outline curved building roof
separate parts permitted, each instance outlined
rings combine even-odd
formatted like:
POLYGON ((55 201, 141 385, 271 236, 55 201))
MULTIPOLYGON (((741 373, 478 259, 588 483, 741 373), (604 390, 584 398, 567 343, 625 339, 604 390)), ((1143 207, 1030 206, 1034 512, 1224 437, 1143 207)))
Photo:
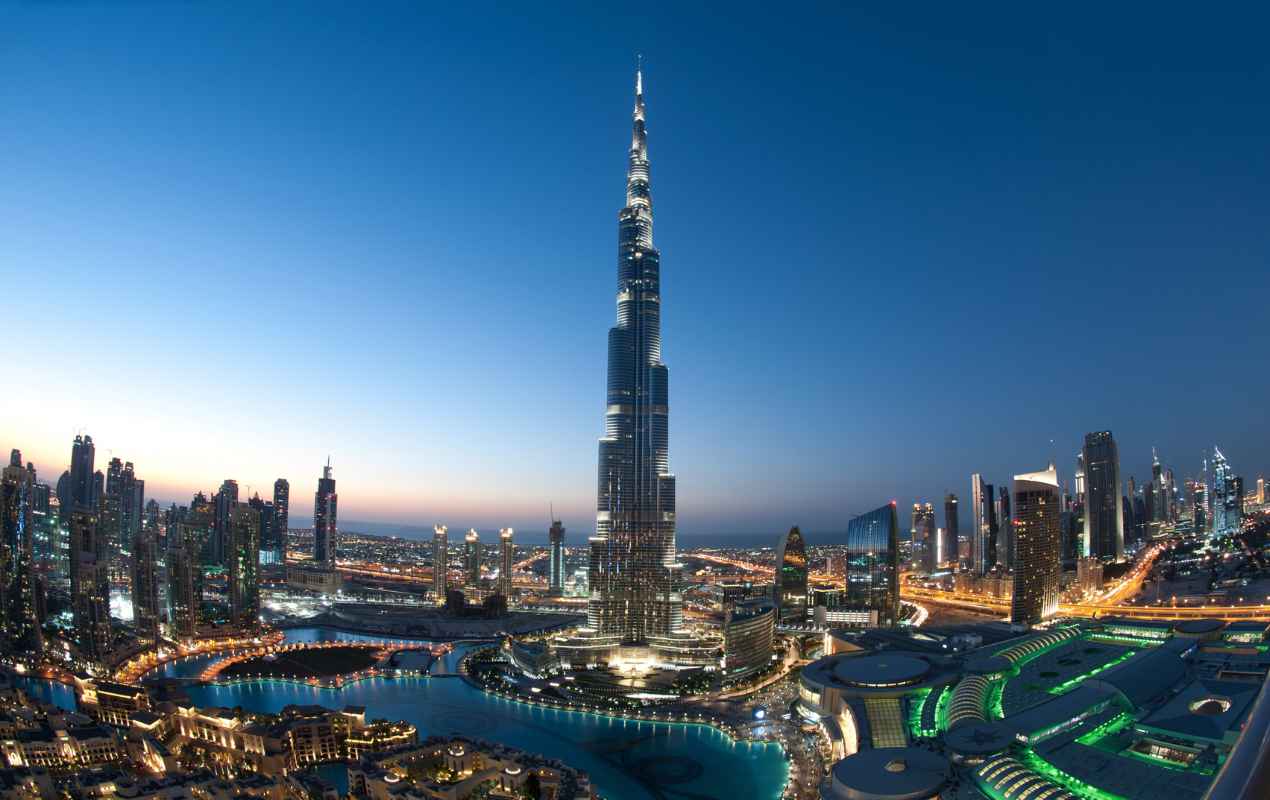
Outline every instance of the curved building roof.
POLYGON ((803 679, 822 686, 830 686, 842 689, 880 689, 917 684, 923 680, 931 670, 930 663, 916 655, 900 654, 857 655, 839 654, 821 658, 803 669, 803 679))
POLYGON ((830 791, 824 796, 838 800, 924 800, 933 796, 951 777, 950 763, 943 757, 926 749, 908 747, 864 750, 843 759, 833 766, 830 791))

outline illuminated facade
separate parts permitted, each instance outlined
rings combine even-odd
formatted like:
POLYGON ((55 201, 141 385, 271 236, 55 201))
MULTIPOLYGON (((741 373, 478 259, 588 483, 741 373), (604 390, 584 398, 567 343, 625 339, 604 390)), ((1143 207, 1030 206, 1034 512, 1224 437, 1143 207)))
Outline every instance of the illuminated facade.
POLYGON ((197 634, 203 591, 203 573, 199 560, 203 545, 210 532, 205 521, 200 523, 195 512, 189 519, 178 521, 168 532, 166 563, 169 582, 169 590, 171 635, 176 638, 190 638, 197 634))
POLYGON ((37 651, 41 648, 40 620, 36 610, 36 590, 33 569, 33 542, 35 522, 34 497, 36 483, 34 467, 23 468, 20 450, 13 449, 9 463, 0 477, 0 636, 6 652, 37 651))
POLYGON ((314 518, 314 563, 320 569, 335 570, 338 538, 336 481, 331 477, 331 467, 329 462, 323 467, 323 476, 319 481, 315 495, 314 518))
POLYGON ((289 482, 283 478, 275 480, 273 498, 273 523, 271 527, 272 541, 262 543, 264 549, 272 551, 270 557, 271 563, 284 564, 289 528, 289 482))
POLYGON ((976 473, 971 476, 972 526, 970 541, 970 552, 971 572, 981 576, 996 566, 997 560, 998 520, 993 499, 994 489, 992 484, 984 482, 980 474, 976 473))
POLYGON ((1242 493, 1237 486, 1233 471, 1219 448, 1215 447, 1212 462, 1213 469, 1212 508, 1212 532, 1216 535, 1224 535, 1233 533, 1239 530, 1242 520, 1242 493))
POLYGON ((941 540, 942 544, 941 563, 946 563, 955 566, 959 558, 959 543, 960 539, 959 516, 959 502, 957 496, 952 493, 947 493, 945 497, 944 506, 945 524, 941 540))
POLYGON ((1052 464, 1046 470, 1015 476, 1013 489, 1015 514, 1013 523, 1016 548, 1016 561, 1011 608, 1011 623, 1018 625, 1033 625, 1053 616, 1058 610, 1061 562, 1060 492, 1056 470, 1052 464))
POLYGON ((939 545, 936 533, 935 514, 932 503, 917 503, 913 504, 911 538, 916 565, 930 572, 937 572, 939 561, 939 545))
POLYGON ((564 560, 564 546, 565 528, 560 520, 553 520, 549 533, 549 594, 553 596, 559 596, 563 594, 565 565, 564 560))
POLYGON ((475 586, 479 585, 481 566, 481 546, 478 532, 474 529, 469 529, 465 536, 464 547, 464 570, 466 585, 475 586))
POLYGON ((1124 560, 1123 500, 1119 470, 1118 448, 1110 431, 1086 433, 1082 458, 1085 471, 1085 496, 1083 537, 1087 551, 1081 554, 1095 557, 1104 562, 1119 562, 1124 560))
POLYGON ((260 610, 259 564, 260 520, 258 512, 247 504, 237 504, 231 513, 229 548, 229 593, 231 617, 235 623, 247 627, 254 627, 258 622, 260 610))
POLYGON ((89 661, 102 661, 110 651, 112 638, 109 609, 108 551, 103 532, 99 530, 97 514, 80 508, 72 513, 70 519, 70 559, 73 624, 78 647, 82 656, 89 661))
POLYGON ((514 544, 513 540, 514 532, 512 528, 502 528, 500 532, 500 554, 498 590, 505 598, 510 598, 512 594, 512 580, 514 556, 514 544))
POLYGON ((157 527, 145 525, 134 535, 131 549, 133 566, 132 573, 132 602, 134 613, 134 626, 139 639, 157 643, 159 639, 159 628, 160 610, 158 532, 157 527))
POLYGON ((891 503, 875 510, 851 519, 847 527, 846 575, 843 610, 869 612, 871 624, 889 626, 896 624, 900 611, 898 576, 899 569, 898 538, 898 516, 895 504, 891 503))
POLYGON ((448 534, 446 525, 436 524, 434 528, 433 547, 433 591, 435 601, 439 604, 444 604, 448 585, 448 534))
POLYGON ((675 529, 675 479, 668 464, 668 371, 661 358, 660 252, 653 246, 652 214, 642 77, 637 71, 632 133, 627 176, 626 204, 618 214, 617 325, 609 330, 605 435, 599 440, 596 537, 592 540, 587 636, 613 643, 654 643, 655 638, 671 648, 682 630, 682 599, 677 584, 680 567, 676 562, 675 529))
POLYGON ((776 552, 773 596, 777 605, 780 618, 804 621, 806 614, 808 591, 808 563, 805 541, 799 528, 795 525, 781 539, 776 552))

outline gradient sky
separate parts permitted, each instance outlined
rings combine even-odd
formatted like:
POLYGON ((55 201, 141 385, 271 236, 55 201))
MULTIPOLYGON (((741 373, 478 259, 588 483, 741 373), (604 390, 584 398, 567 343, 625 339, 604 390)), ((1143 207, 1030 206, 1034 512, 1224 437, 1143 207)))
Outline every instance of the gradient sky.
POLYGON ((998 482, 1056 458, 1067 479, 1084 431, 1111 428, 1120 442, 1124 474, 1148 475, 1152 444, 1184 476, 1214 442, 1251 481, 1269 463, 1270 119, 1266 8, 1077 4, 1058 13, 1018 5, 934 4, 888 9, 627 4, 620 9, 462 4, 61 2, 0 5, 0 275, 7 332, 0 447, 20 447, 50 481, 65 468, 74 432, 91 432, 100 452, 134 461, 152 496, 181 500, 230 476, 259 490, 289 476, 301 519, 325 458, 332 455, 344 519, 545 528, 549 501, 579 535, 592 528, 597 437, 602 433, 606 329, 614 323, 616 212, 622 204, 634 53, 644 53, 657 244, 663 253, 665 359, 671 370, 671 463, 678 476, 681 534, 844 528, 846 518, 886 502, 968 494, 972 470, 998 482))

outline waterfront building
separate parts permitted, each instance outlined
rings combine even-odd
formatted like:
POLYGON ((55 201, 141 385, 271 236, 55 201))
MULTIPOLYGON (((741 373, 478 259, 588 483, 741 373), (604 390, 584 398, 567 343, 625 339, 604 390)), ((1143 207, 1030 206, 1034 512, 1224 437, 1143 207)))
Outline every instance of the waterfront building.
POLYGON ((913 545, 914 559, 918 566, 932 573, 938 571, 940 560, 939 543, 936 530, 934 509, 932 504, 918 502, 913 504, 911 535, 913 545))
POLYGON ((795 525, 779 541, 776 554, 773 597, 777 605, 780 618, 804 621, 806 615, 808 584, 808 562, 805 541, 799 528, 795 525))
POLYGON ((434 527, 433 548, 433 591, 435 602, 439 605, 444 604, 448 587, 448 542, 447 527, 437 523, 434 527))
POLYGON ((85 661, 99 663, 105 659, 111 650, 112 636, 109 607, 108 552, 105 535, 99 528, 98 515, 89 509, 81 508, 72 513, 70 519, 70 562, 73 628, 75 639, 81 656, 85 661))
POLYGON ((1104 562, 1120 562, 1124 560, 1124 515, 1119 468, 1118 448, 1110 430, 1086 433, 1084 440, 1083 458, 1086 478, 1083 535, 1084 552, 1078 555, 1095 557, 1104 562))
POLYGON ((273 500, 274 516, 272 528, 273 536, 272 546, 274 563, 285 564, 289 525, 289 481, 284 478, 278 478, 274 484, 273 500))
POLYGON ((1057 612, 1061 572, 1060 547, 1060 500, 1057 473, 1052 464, 1045 470, 1015 476, 1013 489, 1015 514, 1013 523, 1017 552, 1011 609, 1011 622, 1015 625, 1032 625, 1050 618, 1057 612))
POLYGON ((941 562, 954 566, 959 562, 959 544, 960 538, 958 497, 950 492, 945 495, 944 507, 945 525, 943 529, 941 562))
POLYGON ((158 527, 144 526, 134 534, 131 547, 132 563, 132 603, 134 615, 134 625, 138 638, 143 641, 158 644, 160 635, 159 623, 161 615, 159 585, 159 564, 158 527))
POLYGON ((232 510, 230 519, 229 564, 229 596, 231 621, 245 628, 253 628, 258 624, 260 611, 259 563, 260 515, 248 504, 236 504, 232 510))
POLYGON ((723 665, 723 681, 734 681, 744 678, 769 666, 772 662, 777 612, 775 604, 770 599, 763 598, 731 604, 725 609, 723 624, 724 652, 723 665))
POLYGON ((41 626, 43 617, 38 613, 36 578, 34 571, 34 538, 36 522, 35 497, 36 478, 34 467, 23 468, 20 450, 12 449, 9 465, 0 474, 0 641, 5 652, 38 652, 42 647, 41 626))
POLYGON ((844 603, 841 610, 870 613, 870 625, 889 626, 898 623, 900 610, 898 577, 899 569, 898 544, 898 516, 896 506, 894 502, 849 520, 847 527, 847 556, 844 603))
POLYGON ((332 478, 329 459, 323 470, 323 476, 319 480, 314 503, 314 564, 318 569, 334 570, 336 566, 336 555, 338 540, 337 507, 336 481, 332 478))
POLYGON ((608 334, 608 367, 605 431, 598 448, 596 543, 590 549, 591 556, 600 560, 590 567, 587 636, 597 647, 645 643, 678 653, 685 637, 675 540, 675 476, 670 472, 668 453, 668 370, 661 357, 660 252, 653 246, 653 222, 642 74, 637 71, 626 189, 626 204, 618 214, 617 322, 608 334))
POLYGON ((563 596, 565 567, 564 558, 564 548, 565 528, 560 520, 553 519, 549 532, 549 596, 563 596))
POLYGON ((213 529, 204 558, 212 566, 228 567, 230 515, 234 506, 238 501, 239 494, 237 482, 232 479, 225 479, 214 498, 214 508, 213 529))
POLYGON ((514 532, 512 528, 502 528, 500 532, 500 558, 498 590, 509 602, 512 595, 513 585, 512 577, 514 562, 514 547, 513 538, 514 532))

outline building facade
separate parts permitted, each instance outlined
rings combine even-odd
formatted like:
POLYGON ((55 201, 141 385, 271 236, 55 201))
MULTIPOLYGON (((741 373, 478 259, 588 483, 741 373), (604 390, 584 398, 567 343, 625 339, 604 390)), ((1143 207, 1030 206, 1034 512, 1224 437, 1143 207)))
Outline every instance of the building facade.
POLYGON ((1016 625, 1033 625, 1052 617, 1058 610, 1061 569, 1060 493, 1056 469, 1051 465, 1046 470, 1018 475, 1014 477, 1014 516, 1013 523, 1016 546, 1016 561, 1011 608, 1011 622, 1016 625))
POLYGON ((275 563, 285 563, 289 526, 289 481, 283 478, 278 478, 274 484, 273 498, 274 518, 272 527, 273 539, 267 546, 271 546, 274 552, 273 557, 275 563))
POLYGON ((314 565, 320 569, 334 570, 336 566, 336 554, 338 539, 337 506, 336 482, 331 476, 331 467, 329 462, 323 467, 323 476, 319 480, 315 494, 314 515, 314 565))
POLYGON ((510 528, 502 528, 500 532, 500 556, 498 590, 509 602, 512 595, 513 584, 512 577, 514 566, 514 530, 510 528))
POLYGON ((6 652, 38 652, 42 646, 41 627, 42 620, 37 608, 37 591, 34 567, 34 537, 36 524, 35 495, 37 482, 34 467, 23 467, 20 450, 13 449, 9 464, 0 475, 0 638, 6 652))
POLYGON ((780 540, 776 552, 773 596, 780 618, 803 621, 806 615, 808 591, 808 562, 805 539, 796 525, 790 529, 780 540))
POLYGON ((849 520, 847 529, 846 574, 843 610, 870 613, 872 624, 883 626, 895 625, 900 618, 898 516, 895 503, 889 504, 849 520))
POLYGON ((446 525, 436 524, 434 528, 433 547, 433 588, 434 598, 437 604, 444 604, 448 587, 448 534, 446 525))
POLYGON ((474 529, 469 529, 464 538, 464 576, 466 585, 474 587, 479 585, 481 570, 481 545, 478 532, 474 529))
POLYGON ((553 519, 549 532, 549 594, 554 597, 563 595, 565 565, 564 556, 564 550, 565 528, 560 520, 553 519))
POLYGON ((1085 494, 1083 539, 1086 551, 1077 555, 1095 557, 1104 562, 1121 562, 1125 559, 1123 522, 1124 514, 1119 467, 1118 449, 1110 430, 1087 433, 1084 440, 1083 459, 1085 471, 1085 494))
POLYGON ((258 625, 260 611, 259 560, 260 526, 259 514, 249 504, 237 504, 231 512, 229 562, 229 595, 231 619, 235 624, 248 628, 258 625))

